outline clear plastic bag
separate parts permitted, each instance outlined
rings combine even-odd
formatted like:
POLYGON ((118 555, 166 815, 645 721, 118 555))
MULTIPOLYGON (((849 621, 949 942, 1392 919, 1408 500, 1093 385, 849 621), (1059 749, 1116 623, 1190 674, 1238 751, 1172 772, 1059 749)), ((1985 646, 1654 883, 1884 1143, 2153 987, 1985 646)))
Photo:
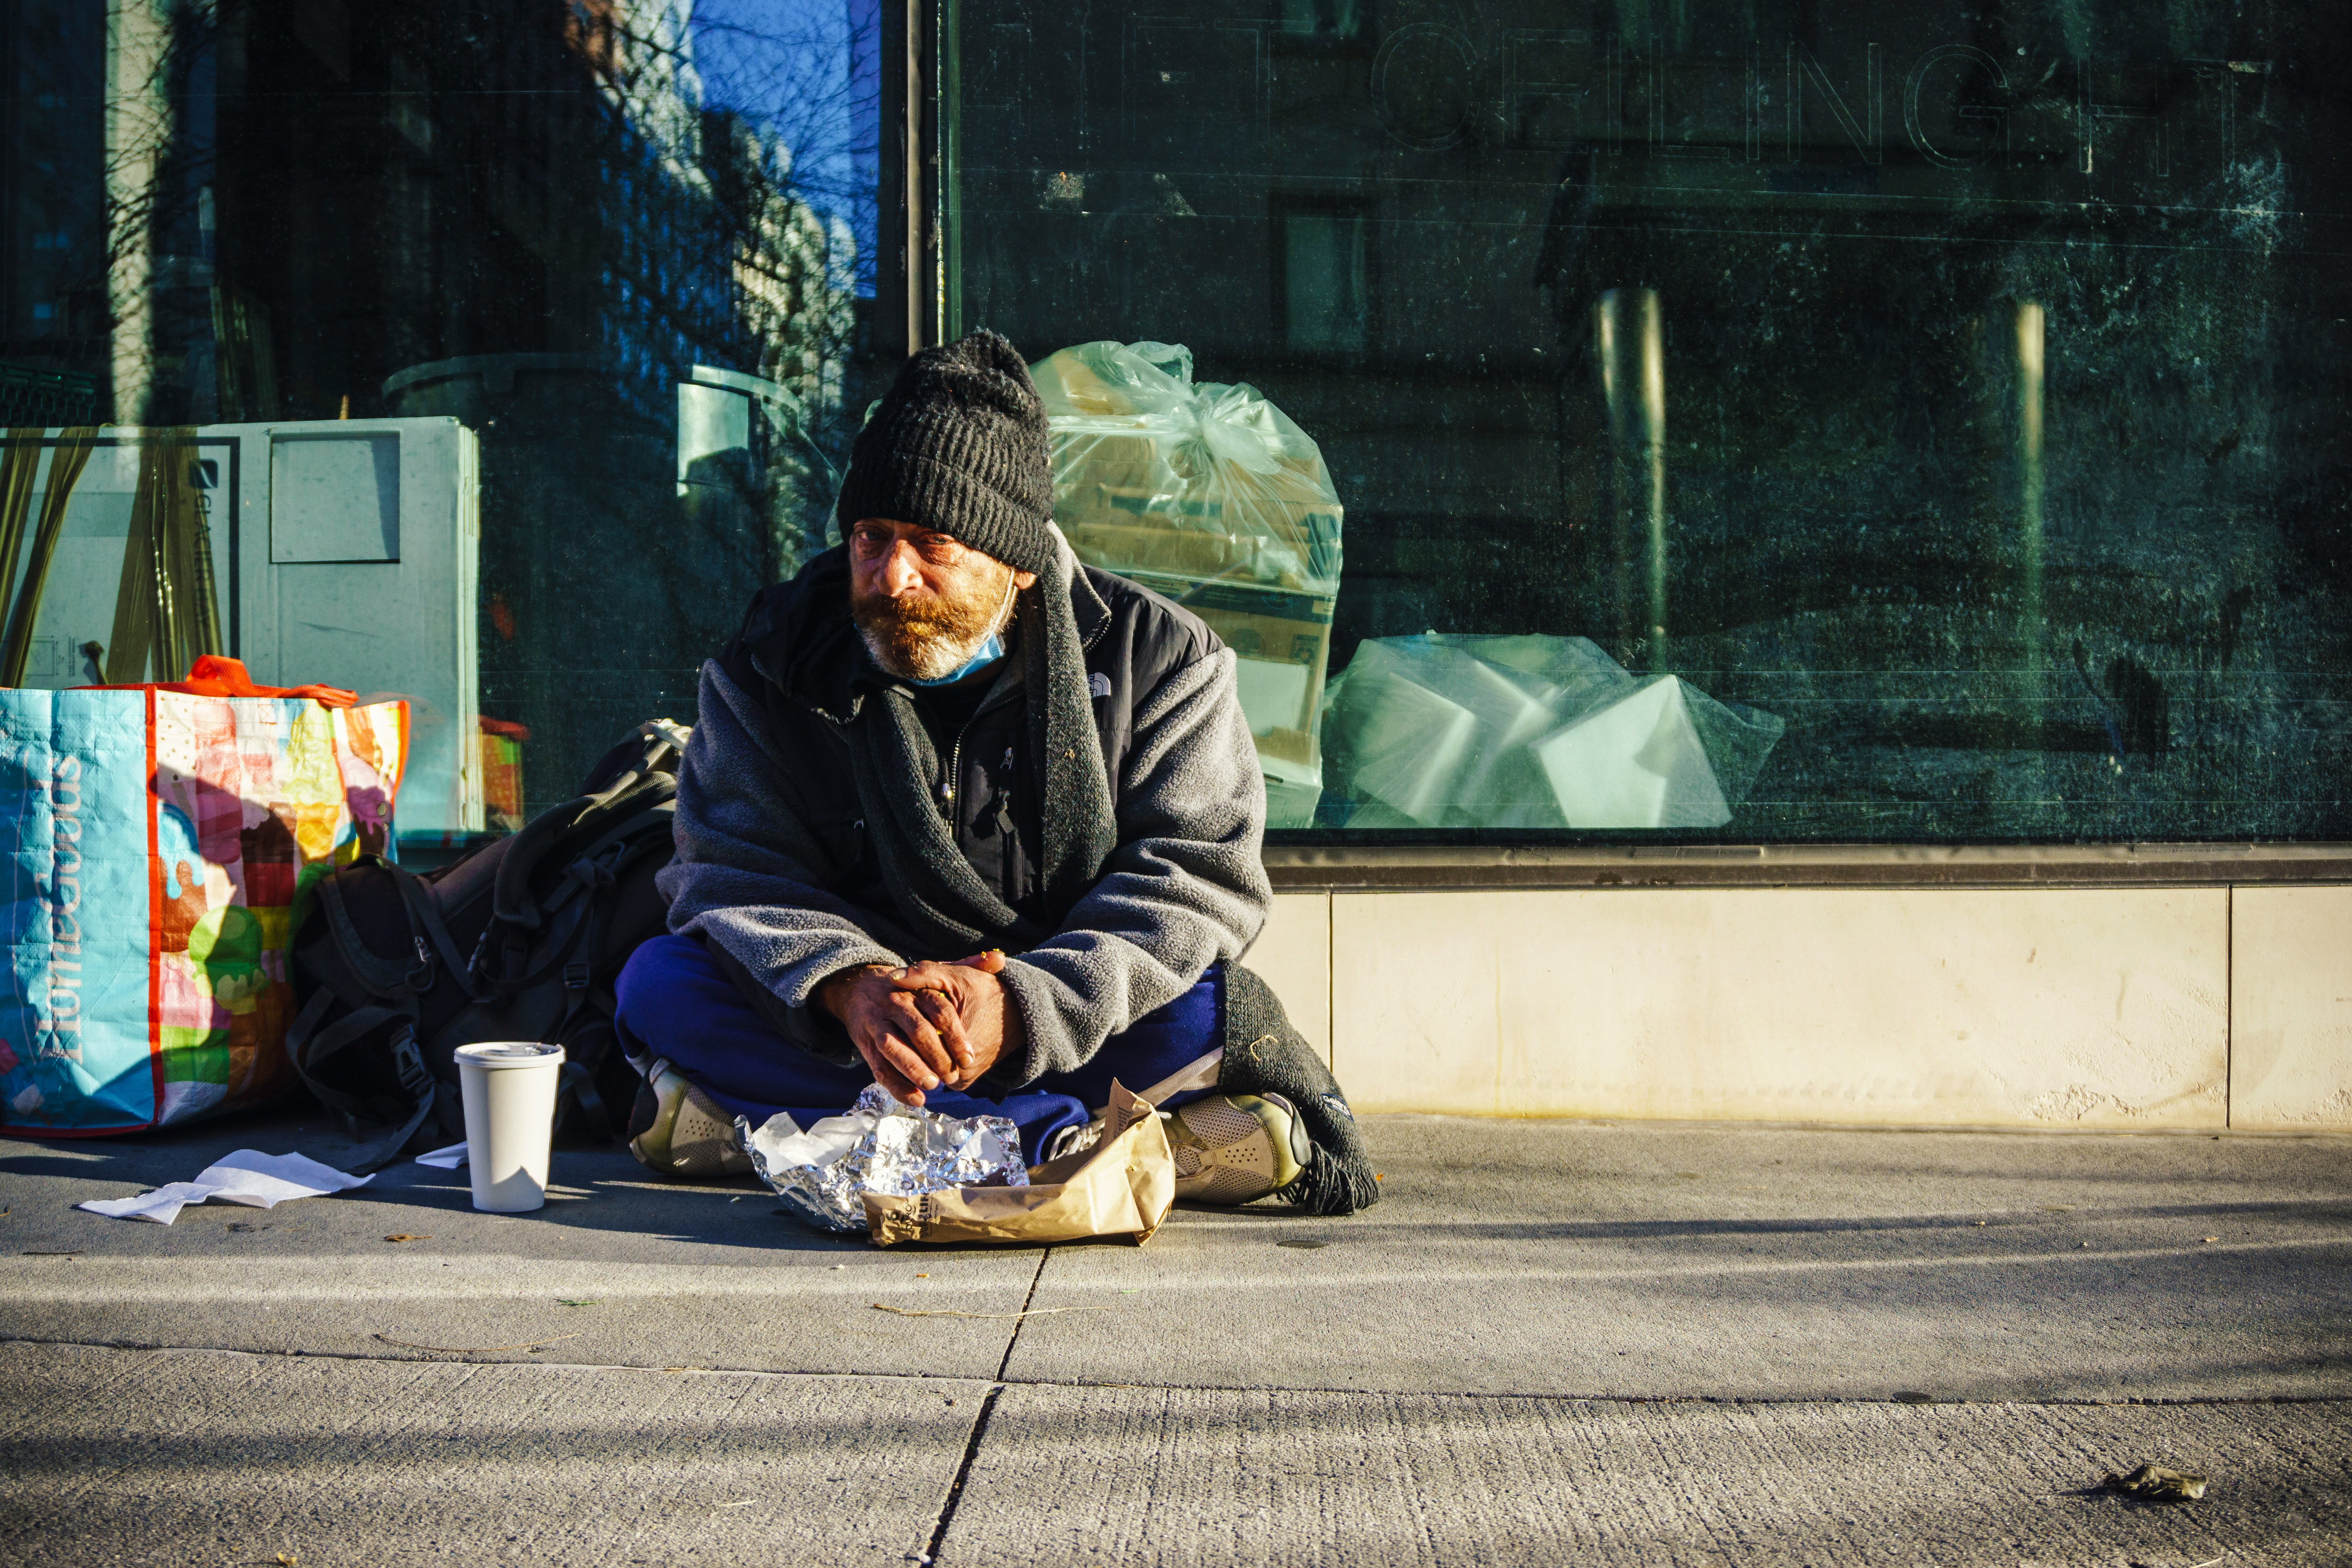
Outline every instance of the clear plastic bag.
POLYGON ((1322 786, 1318 738, 1331 618, 1340 573, 1342 508, 1315 441, 1248 384, 1192 384, 1191 351, 1181 345, 1103 341, 1065 348, 1031 367, 1048 416, 1055 474, 1055 517, 1080 560, 1141 583, 1200 615, 1238 655, 1240 695, 1267 776, 1271 826, 1307 826, 1322 786))
POLYGON ((1449 636, 1367 640, 1332 689, 1323 734, 1333 795, 1349 803, 1345 825, 1357 827, 1613 828, 1710 827, 1727 824, 1785 727, 1776 716, 1718 703, 1675 676, 1635 679, 1587 638, 1449 636))

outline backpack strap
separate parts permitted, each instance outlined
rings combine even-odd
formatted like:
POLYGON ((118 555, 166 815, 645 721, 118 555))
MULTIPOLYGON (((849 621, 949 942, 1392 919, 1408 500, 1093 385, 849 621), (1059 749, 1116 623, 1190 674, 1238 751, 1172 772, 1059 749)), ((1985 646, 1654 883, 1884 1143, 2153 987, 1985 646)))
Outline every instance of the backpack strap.
MULTIPOLYGON (((567 936, 539 968, 519 976, 474 974, 488 988, 512 994, 536 987, 572 966, 573 955, 584 946, 591 955, 597 950, 602 922, 595 894, 613 885, 624 870, 645 856, 670 847, 669 837, 646 831, 675 819, 667 804, 636 813, 604 834, 568 867, 564 880, 542 906, 546 914, 559 913, 580 896, 580 910, 567 936)), ((487 957, 490 928, 486 928, 483 941, 476 946, 475 964, 487 957)))
POLYGON ((559 1089, 559 1122, 567 1108, 577 1108, 577 1125, 593 1141, 606 1142, 619 1134, 614 1116, 595 1086, 594 1068, 609 1051, 621 1048, 615 1015, 616 1000, 609 989, 593 985, 593 958, 602 952, 612 911, 610 901, 593 895, 615 883, 635 862, 672 847, 668 834, 646 831, 672 818, 672 808, 667 804, 633 816, 609 833, 573 868, 575 876, 591 859, 613 849, 610 858, 593 861, 600 874, 592 884, 583 879, 567 883, 560 896, 568 896, 574 887, 589 888, 584 912, 565 950, 586 954, 562 965, 565 1009, 551 1036, 565 1044, 568 1055, 559 1089), (604 1045, 593 1051, 574 1050, 574 1047, 602 1034, 604 1045), (592 1017, 583 1026, 579 1022, 584 1014, 592 1017))
POLYGON ((480 1001, 428 891, 420 880, 398 867, 378 862, 397 888, 410 930, 415 962, 380 957, 362 939, 334 876, 318 884, 328 930, 343 965, 375 1001, 354 1006, 330 1025, 323 1022, 331 1005, 340 999, 332 987, 322 985, 288 1026, 288 1059, 311 1094, 341 1116, 355 1139, 363 1126, 383 1120, 382 1102, 326 1083, 321 1072, 328 1059, 389 1027, 389 1053, 404 1109, 393 1112, 394 1130, 362 1152, 349 1167, 356 1173, 371 1173, 395 1158, 435 1110, 445 1092, 424 1061, 416 1038, 423 998, 433 986, 435 946, 467 994, 480 1001))
MULTIPOLYGON (((582 795, 533 818, 515 835, 497 871, 493 898, 494 921, 534 932, 541 924, 541 911, 530 890, 530 879, 543 858, 556 844, 593 816, 603 814, 637 816, 631 797, 643 794, 666 802, 675 797, 678 746, 667 734, 656 731, 647 736, 643 755, 602 791, 582 795)), ((626 825, 605 835, 600 843, 629 830, 626 825)))
POLYGON ((391 1044, 394 1062, 401 1084, 415 1102, 404 1122, 354 1164, 353 1173, 371 1173, 398 1157, 448 1090, 429 1073, 418 1048, 413 1026, 404 1024, 394 1033, 391 1044))
POLYGON ((458 951, 426 883, 396 867, 386 867, 393 874, 409 920, 420 964, 409 984, 420 997, 431 984, 432 950, 437 950, 451 977, 470 999, 478 1003, 489 1000, 488 994, 476 988, 470 965, 458 951))
POLYGON ((392 878, 408 923, 415 962, 412 966, 405 958, 385 959, 369 948, 358 931, 335 878, 331 875, 318 884, 328 929, 345 966, 372 996, 423 996, 431 987, 435 948, 458 984, 475 1003, 490 999, 475 988, 467 963, 461 958, 426 883, 398 867, 376 858, 374 865, 392 878))
MULTIPOLYGON (((579 1110, 583 1131, 593 1141, 600 1143, 611 1141, 616 1132, 610 1111, 593 1086, 593 1074, 585 1064, 568 1059, 561 1070, 559 1095, 567 1097, 579 1110)), ((562 1120, 559 1104, 558 1121, 562 1120)))
POLYGON ((378 1102, 324 1083, 318 1071, 325 1061, 387 1025, 393 1026, 390 1047, 396 1079, 409 1104, 396 1131, 364 1152, 350 1167, 354 1173, 371 1173, 396 1157, 435 1109, 436 1083, 425 1064, 415 1040, 415 1011, 413 1000, 406 1007, 358 1007, 323 1028, 320 1026, 335 996, 322 987, 289 1025, 287 1037, 289 1059, 306 1087, 325 1105, 339 1113, 355 1138, 362 1125, 376 1119, 378 1102))
MULTIPOLYGON (((329 931, 343 963, 371 994, 380 996, 419 994, 429 984, 430 956, 419 933, 415 932, 415 915, 411 913, 412 934, 415 936, 416 965, 409 965, 404 958, 386 959, 375 953, 361 937, 334 875, 319 881, 318 889, 329 931)), ((401 877, 398 868, 385 864, 383 868, 401 877)))

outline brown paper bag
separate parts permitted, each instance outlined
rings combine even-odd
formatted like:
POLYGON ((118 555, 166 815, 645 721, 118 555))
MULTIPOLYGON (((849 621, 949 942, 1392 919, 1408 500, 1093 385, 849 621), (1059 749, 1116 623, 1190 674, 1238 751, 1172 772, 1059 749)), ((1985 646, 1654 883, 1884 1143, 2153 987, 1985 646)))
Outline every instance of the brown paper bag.
POLYGON ((872 1240, 882 1246, 910 1242, 1045 1244, 1102 1237, 1128 1237, 1139 1246, 1158 1229, 1173 1205, 1175 1170, 1171 1152, 1155 1107, 1113 1081, 1104 1136, 1093 1148, 1032 1167, 1026 1187, 966 1186, 913 1196, 866 1193, 864 1199, 872 1240))

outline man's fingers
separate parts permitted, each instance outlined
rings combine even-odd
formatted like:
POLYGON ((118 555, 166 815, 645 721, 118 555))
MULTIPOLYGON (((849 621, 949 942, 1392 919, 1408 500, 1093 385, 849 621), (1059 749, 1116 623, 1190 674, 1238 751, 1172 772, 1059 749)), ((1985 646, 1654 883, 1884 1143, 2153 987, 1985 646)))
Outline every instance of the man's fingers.
POLYGON ((875 1084, 878 1084, 896 1100, 905 1100, 909 1105, 922 1105, 922 1091, 914 1084, 908 1084, 905 1074, 895 1068, 879 1044, 870 1044, 857 1054, 866 1058, 866 1071, 875 1075, 875 1084))
POLYGON ((912 1094, 893 1088, 892 1092, 908 1103, 920 1104, 922 1091, 940 1087, 940 1076, 929 1068, 910 1043, 894 1029, 887 1027, 877 1033, 874 1045, 884 1065, 889 1067, 902 1081, 902 1087, 912 1094))
POLYGON ((954 972, 964 965, 925 961, 907 967, 889 977, 890 984, 900 992, 919 992, 927 990, 951 991, 960 977, 954 972))
POLYGON ((952 1075, 957 1064, 940 1034, 917 1005, 917 995, 897 991, 890 995, 885 1005, 885 1027, 912 1047, 923 1066, 941 1080, 952 1075))
POLYGON ((923 1091, 908 1081, 891 1062, 877 1042, 869 1040, 858 1043, 858 1052, 877 1084, 894 1098, 907 1103, 920 1106, 923 1102, 923 1091))
POLYGON ((930 991, 914 994, 914 1005, 939 1033, 953 1058, 958 1075, 968 1072, 974 1058, 974 1051, 961 1013, 952 1000, 943 993, 930 991))
POLYGON ((916 1005, 942 1036, 961 1076, 959 1086, 978 1076, 971 1071, 980 1058, 979 1043, 972 1037, 968 1012, 991 985, 971 972, 992 975, 1003 967, 1003 954, 992 952, 951 963, 927 962, 911 965, 893 975, 890 984, 916 998, 916 1005))

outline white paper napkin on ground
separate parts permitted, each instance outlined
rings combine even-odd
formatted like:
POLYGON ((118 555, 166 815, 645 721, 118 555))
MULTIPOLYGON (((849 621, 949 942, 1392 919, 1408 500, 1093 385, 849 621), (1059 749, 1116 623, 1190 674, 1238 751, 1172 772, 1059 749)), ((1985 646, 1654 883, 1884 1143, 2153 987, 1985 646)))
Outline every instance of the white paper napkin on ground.
POLYGON ((416 1163, 445 1170, 456 1170, 467 1164, 468 1146, 465 1142, 415 1156, 416 1163))
POLYGON ((168 1226, 173 1223, 183 1206, 215 1199, 266 1209, 290 1199, 315 1196, 366 1185, 373 1177, 349 1175, 298 1153, 274 1155, 241 1149, 204 1170, 193 1182, 170 1184, 136 1197, 83 1202, 77 1207, 108 1216, 145 1220, 168 1226))

